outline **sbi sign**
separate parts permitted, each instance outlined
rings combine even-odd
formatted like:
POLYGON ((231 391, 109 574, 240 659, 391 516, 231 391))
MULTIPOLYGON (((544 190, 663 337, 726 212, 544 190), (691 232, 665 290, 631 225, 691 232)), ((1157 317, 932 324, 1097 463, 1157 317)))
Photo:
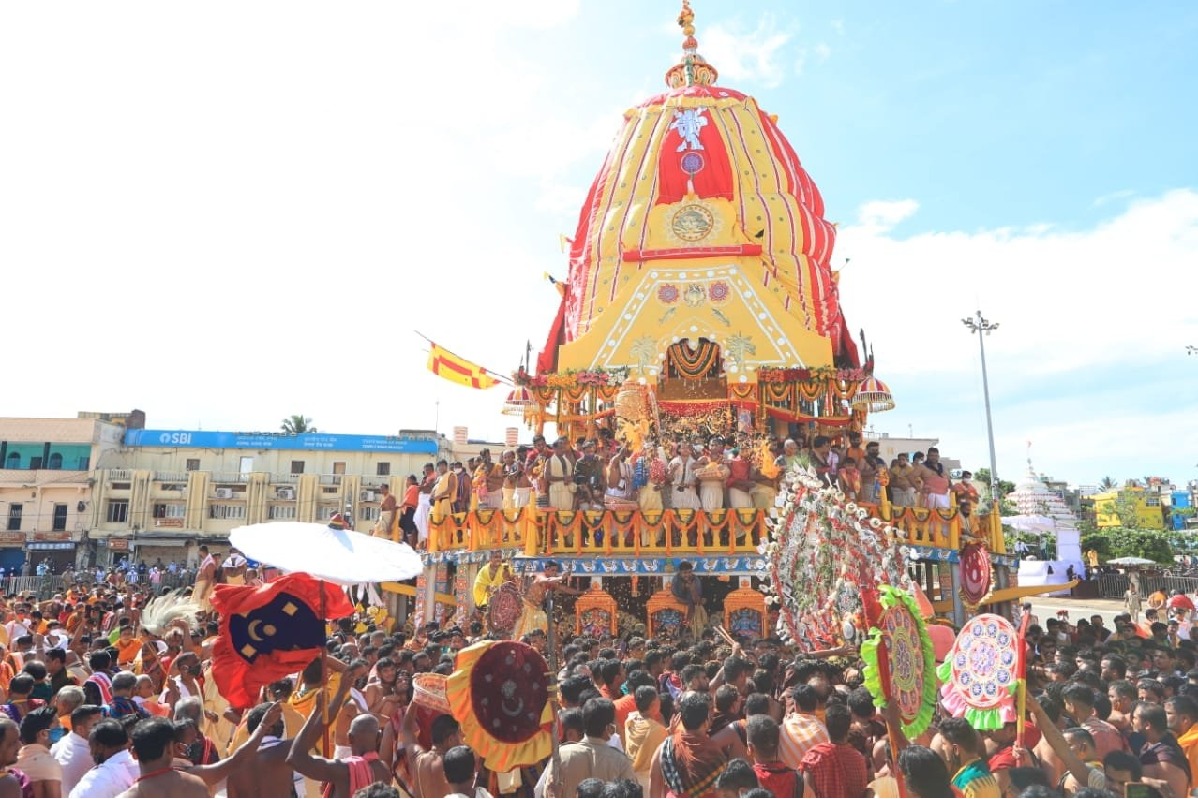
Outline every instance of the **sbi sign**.
POLYGON ((192 434, 188 432, 164 432, 159 436, 158 440, 160 444, 170 446, 187 446, 191 444, 192 434))
POLYGON ((309 433, 292 436, 281 433, 247 433, 212 431, 192 431, 132 429, 125 431, 124 442, 126 447, 157 447, 223 449, 352 451, 414 453, 433 455, 438 451, 437 441, 427 438, 405 438, 397 436, 379 436, 309 433))

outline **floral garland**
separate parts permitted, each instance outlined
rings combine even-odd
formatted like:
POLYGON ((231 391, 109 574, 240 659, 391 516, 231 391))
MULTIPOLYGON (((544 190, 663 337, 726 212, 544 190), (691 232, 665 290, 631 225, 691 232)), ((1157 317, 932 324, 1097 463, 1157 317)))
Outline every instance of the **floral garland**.
POLYGON ((587 386, 610 387, 618 386, 627 378, 628 369, 624 367, 610 369, 597 368, 584 370, 568 370, 564 372, 533 375, 522 369, 513 374, 513 379, 517 386, 539 388, 564 388, 568 389, 587 386))
POLYGON ((796 368, 784 368, 762 367, 757 370, 757 382, 762 383, 794 383, 814 380, 818 381, 823 380, 836 379, 851 383, 859 382, 867 376, 866 371, 859 369, 838 369, 834 367, 796 368))
POLYGON ((867 626, 862 619, 862 593, 883 583, 906 588, 911 584, 905 568, 907 532, 870 516, 867 509, 847 500, 839 489, 830 488, 809 469, 800 467, 789 472, 777 500, 781 510, 771 525, 770 539, 758 549, 766 557, 762 574, 771 595, 766 600, 779 607, 778 633, 805 651, 860 640, 867 626))
POLYGON ((668 348, 669 362, 683 379, 698 380, 707 378, 718 365, 720 349, 715 343, 701 338, 696 347, 690 348, 688 340, 674 344, 668 348))

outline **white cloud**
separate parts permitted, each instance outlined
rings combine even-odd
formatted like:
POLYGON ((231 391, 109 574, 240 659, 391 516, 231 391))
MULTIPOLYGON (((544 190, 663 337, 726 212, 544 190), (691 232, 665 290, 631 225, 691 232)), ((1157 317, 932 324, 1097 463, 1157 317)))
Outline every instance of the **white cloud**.
POLYGON ((1132 198, 1136 195, 1136 191, 1129 189, 1124 189, 1107 193, 1095 198, 1093 202, 1093 207, 1099 207, 1106 204, 1115 202, 1132 198))
MULTIPOLYGON (((951 434, 950 451, 971 455, 976 466, 986 459, 977 338, 966 331, 960 320, 979 309, 1001 327, 985 340, 1000 459, 1008 475, 1021 461, 1020 448, 1029 437, 1057 459, 1061 477, 1089 468, 1117 471, 1134 461, 1145 475, 1153 470, 1146 461, 1164 462, 1161 451, 1147 452, 1142 442, 1188 425, 1164 416, 1198 413, 1198 392, 1160 382, 1180 370, 1197 368, 1184 357, 1184 344, 1198 343, 1198 308, 1184 296, 1195 284, 1192 265, 1198 262, 1198 191, 1181 190, 1133 203, 1126 211, 1086 230, 1067 231, 1049 227, 927 232, 897 239, 889 229, 916 209, 914 201, 866 203, 857 225, 841 227, 836 256, 852 259, 840 278, 841 299, 852 331, 864 326, 877 355, 879 375, 910 393, 927 392, 890 414, 877 420, 883 426, 918 418, 925 433, 951 434), (964 419, 954 405, 970 409, 964 419), (927 390, 933 382, 940 394, 927 390)), ((1198 443, 1197 433, 1187 433, 1191 452, 1198 443)), ((1184 451, 1184 442, 1170 442, 1170 451, 1184 451)), ((1037 467, 1053 472, 1051 461, 1037 467)))
POLYGON ((781 55, 792 36, 791 32, 779 28, 776 18, 771 14, 765 13, 760 16, 754 29, 749 30, 738 21, 713 24, 699 32, 700 53, 720 71, 722 82, 728 85, 756 80, 767 87, 776 87, 785 79, 787 69, 781 55))
POLYGON ((822 63, 826 62, 832 55, 832 49, 826 42, 818 42, 814 48, 814 53, 819 62, 822 63))
POLYGON ((863 204, 859 210, 859 225, 874 234, 887 231, 915 214, 919 208, 919 204, 915 199, 892 200, 884 200, 871 201, 863 204))
POLYGON ((845 24, 843 19, 834 19, 829 23, 832 30, 839 35, 843 35, 845 32, 845 24))
POLYGON ((853 259, 840 287, 851 320, 869 318, 875 328, 888 331, 884 359, 888 369, 914 370, 943 369, 970 356, 971 348, 958 319, 979 307, 1004 327, 990 339, 994 358, 1018 361, 1021 375, 1050 373, 1063 368, 1165 357, 1185 339, 1198 338, 1198 309, 1191 303, 1170 300, 1180 286, 1193 286, 1192 265, 1198 261, 1198 192, 1183 190, 1135 203, 1120 215, 1084 231, 996 229, 969 233, 957 231, 927 232, 900 239, 888 235, 889 228, 917 208, 913 201, 867 203, 861 210, 861 224, 842 228, 837 254, 853 259), (929 359, 924 338, 930 328, 946 337, 929 359))

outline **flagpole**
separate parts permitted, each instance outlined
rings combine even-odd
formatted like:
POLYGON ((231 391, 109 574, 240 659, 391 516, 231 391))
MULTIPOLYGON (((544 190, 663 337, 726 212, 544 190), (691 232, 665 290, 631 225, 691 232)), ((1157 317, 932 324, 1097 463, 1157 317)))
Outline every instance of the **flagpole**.
POLYGON ((320 614, 322 639, 321 646, 321 668, 322 682, 320 690, 324 701, 320 703, 322 709, 322 729, 321 752, 323 757, 330 757, 332 753, 330 745, 330 731, 331 721, 329 704, 332 697, 328 694, 329 677, 328 670, 327 621, 326 588, 324 580, 319 580, 320 590, 320 614))
MULTIPOLYGON (((510 379, 504 376, 501 372, 497 372, 486 367, 478 363, 479 367, 485 371, 487 377, 493 379, 497 382, 511 387, 515 387, 515 383, 510 379)), ((461 360, 466 361, 468 360, 444 347, 437 345, 435 341, 416 330, 412 331, 431 345, 440 347, 443 351, 461 360)))
POLYGON ((549 785, 554 786, 560 773, 560 753, 559 748, 560 726, 557 677, 558 673, 558 663, 554 614, 554 597, 556 593, 553 589, 546 591, 546 617, 547 621, 546 640, 549 653, 549 670, 548 681, 550 688, 550 704, 553 718, 552 723, 550 771, 549 785))

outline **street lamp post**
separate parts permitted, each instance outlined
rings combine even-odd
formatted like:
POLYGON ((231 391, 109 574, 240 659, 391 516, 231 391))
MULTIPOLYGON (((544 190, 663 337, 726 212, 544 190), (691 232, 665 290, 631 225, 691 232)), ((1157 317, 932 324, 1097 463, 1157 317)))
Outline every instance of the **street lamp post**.
POLYGON ((984 346, 984 336, 999 328, 999 324, 986 319, 979 309, 974 317, 963 318, 962 322, 970 330, 971 334, 977 334, 979 342, 982 376, 990 459, 991 499, 992 503, 998 503, 998 481, 996 467, 996 454, 993 429, 984 346))

